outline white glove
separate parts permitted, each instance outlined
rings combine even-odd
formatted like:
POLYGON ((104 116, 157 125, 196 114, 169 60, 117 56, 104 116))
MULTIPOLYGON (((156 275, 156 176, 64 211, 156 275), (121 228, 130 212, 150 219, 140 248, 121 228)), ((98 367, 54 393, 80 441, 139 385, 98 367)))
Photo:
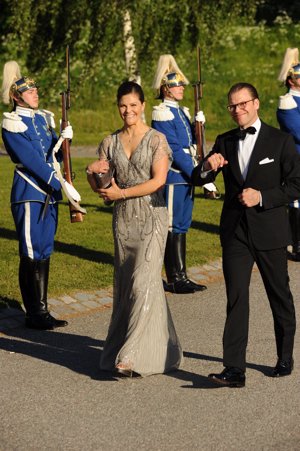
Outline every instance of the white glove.
POLYGON ((64 181, 65 187, 65 191, 67 191, 70 196, 77 202, 79 202, 81 201, 81 197, 77 190, 74 187, 74 186, 69 183, 65 180, 64 181))
POLYGON ((195 117, 195 120, 198 122, 200 122, 204 124, 206 120, 203 111, 198 111, 195 117))
POLYGON ((68 125, 66 128, 61 131, 61 134, 62 138, 66 139, 70 139, 70 141, 73 137, 73 130, 71 125, 68 125))

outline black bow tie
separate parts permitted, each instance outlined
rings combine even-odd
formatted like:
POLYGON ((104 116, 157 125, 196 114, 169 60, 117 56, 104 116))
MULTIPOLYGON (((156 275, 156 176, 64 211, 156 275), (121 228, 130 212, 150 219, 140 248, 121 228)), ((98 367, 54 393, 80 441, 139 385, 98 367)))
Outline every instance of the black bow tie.
POLYGON ((255 134, 256 132, 256 128, 251 126, 245 129, 240 129, 237 131, 237 135, 240 140, 244 140, 248 132, 250 134, 255 134))

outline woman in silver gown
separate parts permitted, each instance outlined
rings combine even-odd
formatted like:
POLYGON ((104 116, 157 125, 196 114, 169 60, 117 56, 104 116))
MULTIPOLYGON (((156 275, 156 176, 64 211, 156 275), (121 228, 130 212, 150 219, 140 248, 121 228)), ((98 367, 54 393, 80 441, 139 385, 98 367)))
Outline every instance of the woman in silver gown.
POLYGON ((118 88, 117 99, 119 112, 124 124, 122 129, 106 137, 99 146, 99 159, 88 166, 87 172, 106 173, 109 167, 108 160, 115 171, 110 187, 106 189, 98 189, 92 185, 93 189, 107 202, 114 201, 113 220, 113 230, 115 250, 114 289, 113 311, 107 337, 101 357, 100 368, 104 370, 116 371, 123 375, 130 376, 136 374, 143 376, 167 372, 178 368, 182 359, 182 350, 177 337, 163 288, 161 274, 168 227, 168 215, 162 192, 171 158, 171 152, 164 135, 147 126, 142 119, 145 106, 143 90, 134 82, 125 82, 118 88))

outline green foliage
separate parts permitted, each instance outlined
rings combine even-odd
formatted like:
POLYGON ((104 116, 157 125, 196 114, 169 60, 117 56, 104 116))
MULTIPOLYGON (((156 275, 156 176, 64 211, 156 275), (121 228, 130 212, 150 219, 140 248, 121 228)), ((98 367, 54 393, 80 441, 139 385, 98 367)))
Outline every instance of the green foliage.
MULTIPOLYGON (((206 115, 206 137, 208 141, 213 141, 217 135, 233 126, 232 120, 226 109, 227 101, 227 93, 231 85, 240 81, 246 81, 255 85, 259 91, 261 101, 260 114, 262 119, 274 126, 278 126, 276 118, 276 110, 279 96, 285 93, 285 89, 277 80, 286 47, 297 47, 296 38, 299 34, 300 24, 291 24, 281 20, 272 27, 267 27, 262 24, 258 26, 231 26, 223 36, 209 50, 201 45, 203 88, 203 98, 200 104, 206 115)), ((93 86, 94 94, 83 106, 84 92, 81 99, 76 98, 71 114, 72 124, 78 115, 84 119, 87 106, 89 107, 89 114, 86 129, 83 122, 77 121, 75 139, 77 144, 91 143, 98 144, 99 132, 112 131, 120 125, 117 109, 115 105, 115 93, 120 79, 115 75, 110 74, 113 87, 109 89, 103 89, 101 85, 93 86)), ((197 80, 197 73, 196 50, 182 46, 182 50, 176 58, 178 63, 190 81, 190 85, 186 88, 184 104, 193 112, 194 97, 192 84, 197 80)), ((147 101, 146 106, 146 122, 151 123, 151 113, 153 105, 158 104, 151 86, 156 64, 156 61, 149 70, 150 65, 142 71, 142 81, 147 101)), ((106 71, 103 66, 104 80, 106 71)))
MULTIPOLYGON (((257 87, 261 100, 261 118, 277 127, 275 112, 279 95, 284 94, 285 89, 276 81, 286 47, 296 47, 300 26, 285 15, 278 16, 271 28, 263 24, 256 25, 249 20, 249 25, 237 25, 233 18, 229 25, 228 18, 222 18, 221 12, 226 5, 234 11, 232 17, 243 13, 244 3, 225 2, 217 2, 218 8, 211 8, 211 17, 208 17, 210 2, 200 2, 201 11, 207 9, 205 13, 207 18, 202 27, 200 22, 195 25, 200 34, 207 37, 200 40, 201 46, 203 89, 203 98, 200 104, 206 115, 206 136, 209 141, 213 141, 217 134, 231 127, 231 119, 226 110, 226 94, 233 83, 240 81, 249 81, 257 87), (213 39, 208 39, 211 31, 213 39)), ((89 64, 83 62, 83 56, 88 48, 92 32, 83 27, 78 41, 74 43, 71 53, 71 76, 72 106, 69 116, 75 131, 74 145, 97 145, 106 134, 118 128, 121 124, 115 104, 115 94, 119 85, 126 77, 126 72, 120 31, 116 30, 118 22, 118 11, 115 6, 109 13, 115 18, 105 29, 105 36, 100 36, 107 50, 110 38, 110 30, 116 32, 117 42, 109 52, 100 56, 97 52, 89 64)), ((64 65, 64 49, 57 49, 57 54, 53 51, 53 61, 51 65, 43 67, 37 78, 40 85, 41 107, 55 111, 56 117, 60 117, 60 92, 66 87, 66 73, 64 65)), ((150 124, 152 107, 156 104, 155 95, 151 87, 158 55, 170 51, 168 33, 158 33, 158 37, 153 31, 153 44, 150 41, 152 57, 141 59, 140 64, 142 83, 146 96, 146 119, 150 124), (165 44, 159 40, 165 37, 165 44), (161 46, 153 45, 159 41, 161 46)), ((176 42, 176 60, 191 83, 186 89, 184 103, 193 111, 193 90, 192 85, 197 79, 196 51, 188 37, 188 26, 192 26, 192 22, 181 27, 183 35, 176 42)), ((155 3, 144 0, 138 3, 143 11, 135 17, 135 22, 145 30, 145 37, 150 34, 150 18, 157 13, 159 21, 164 20, 155 3), (147 17, 146 10, 147 5, 150 11, 147 17)), ((103 31, 100 2, 96 1, 85 5, 89 15, 93 12, 93 19, 103 31)), ((2 37, 2 45, 6 51, 2 54, 3 61, 11 42, 15 45, 14 52, 20 50, 11 34, 9 40, 2 37)), ((248 6, 252 15, 256 2, 252 1, 248 6)), ((194 6, 189 3, 189 14, 199 5, 197 1, 194 6)), ((81 14, 80 3, 75 2, 74 7, 81 14)), ((143 44, 136 35, 137 48, 143 44)), ((94 21, 95 38, 99 39, 94 21)), ((11 24, 7 18, 4 28, 11 24)), ((131 8, 136 7, 137 3, 131 2, 131 8)), ((182 15, 186 6, 180 6, 182 15)), ((194 19, 200 21, 200 17, 195 14, 194 19)), ((28 0, 23 5, 33 5, 28 0)), ((125 8, 127 2, 122 2, 121 6, 125 8)), ((167 10, 162 7, 165 16, 167 10)), ((2 112, 7 107, 1 106, 2 112)), ((11 1, 10 8, 15 4, 11 1)), ((17 21, 18 27, 22 25, 17 21)))
POLYGON ((66 44, 70 47, 72 59, 72 82, 74 94, 79 96, 87 91, 94 93, 94 87, 99 83, 104 90, 118 84, 127 76, 124 62, 123 37, 123 20, 125 9, 130 12, 137 51, 137 57, 143 72, 153 71, 155 62, 161 53, 179 54, 185 47, 191 50, 201 40, 206 48, 210 48, 219 38, 219 32, 239 18, 240 25, 253 20, 257 0, 248 0, 247 5, 241 0, 189 0, 182 2, 167 0, 161 3, 148 0, 114 0, 108 3, 103 0, 25 0, 21 2, 14 0, 4 0, 0 18, 0 34, 2 38, 0 42, 1 61, 16 59, 21 65, 23 73, 27 71, 38 79, 52 102, 55 98, 55 93, 62 89, 65 80, 64 59, 66 44))

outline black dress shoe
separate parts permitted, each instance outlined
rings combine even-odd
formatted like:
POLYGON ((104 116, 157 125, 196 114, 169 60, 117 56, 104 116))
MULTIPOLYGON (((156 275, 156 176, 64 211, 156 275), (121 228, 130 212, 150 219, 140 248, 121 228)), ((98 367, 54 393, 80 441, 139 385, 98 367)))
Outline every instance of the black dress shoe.
POLYGON ((274 369, 272 371, 270 375, 272 377, 280 377, 287 376, 291 374, 293 370, 294 362, 292 358, 291 359, 285 360, 278 360, 276 365, 274 369))
POLYGON ((193 288, 194 286, 195 291, 203 291, 207 289, 207 286, 199 284, 196 283, 189 279, 187 279, 189 283, 193 288))
POLYGON ((59 320, 55 318, 48 312, 47 312, 43 314, 26 316, 25 320, 25 324, 27 328, 35 329, 40 330, 52 330, 55 328, 60 327, 64 327, 68 325, 68 322, 64 320, 59 320))
POLYGON ((230 387, 235 387, 237 388, 244 387, 246 379, 245 374, 241 369, 233 367, 225 367, 225 369, 219 374, 209 374, 208 378, 212 380, 214 382, 218 384, 230 387))
POLYGON ((293 254, 294 261, 296 262, 300 262, 300 252, 295 252, 297 253, 293 254))
POLYGON ((164 287, 165 291, 178 294, 185 294, 194 293, 196 290, 194 286, 191 283, 187 282, 187 279, 181 279, 174 282, 169 282, 164 284, 164 287))
POLYGON ((164 290, 168 292, 179 294, 185 294, 194 293, 197 291, 202 291, 208 288, 204 285, 199 285, 191 281, 191 280, 187 278, 183 278, 177 280, 173 282, 164 283, 164 290))

